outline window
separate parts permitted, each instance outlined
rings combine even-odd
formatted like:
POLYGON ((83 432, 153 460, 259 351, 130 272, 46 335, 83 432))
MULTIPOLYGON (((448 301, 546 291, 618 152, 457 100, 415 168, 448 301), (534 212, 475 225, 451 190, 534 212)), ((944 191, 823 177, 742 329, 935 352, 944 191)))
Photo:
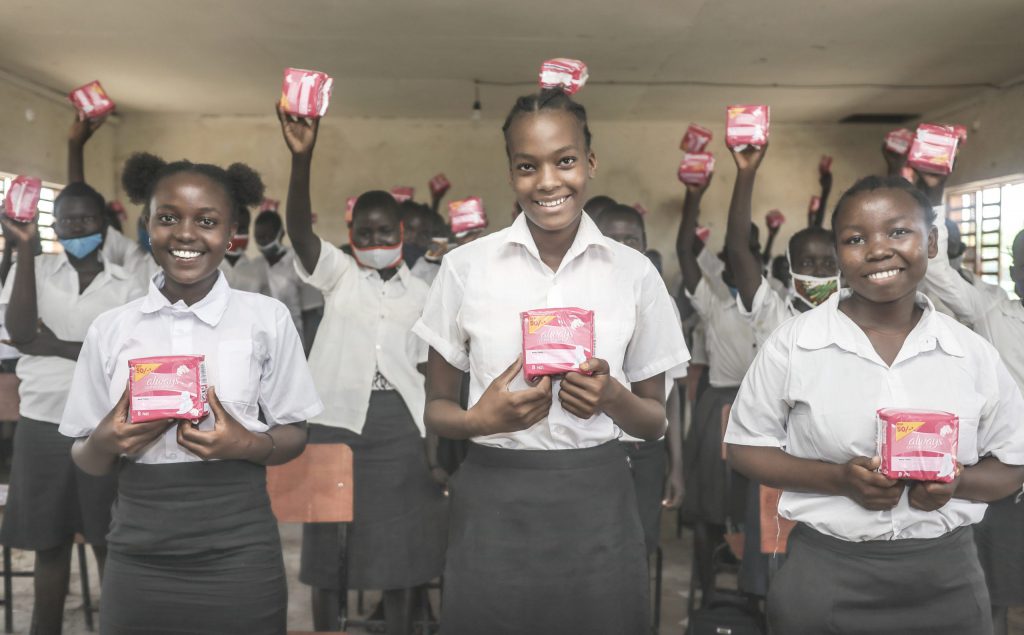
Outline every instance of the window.
MULTIPOLYGON (((63 249, 55 235, 53 227, 54 222, 53 211, 55 198, 64 186, 44 181, 37 209, 39 214, 39 231, 43 253, 60 253, 63 249)), ((0 172, 0 200, 4 199, 12 181, 18 175, 0 172)), ((0 248, 4 246, 5 239, 0 235, 0 248)))
POLYGON ((947 190, 946 201, 948 217, 959 224, 963 242, 966 246, 963 267, 972 271, 984 281, 1001 286, 1014 298, 1014 286, 1009 274, 1009 268, 1012 263, 1012 243, 1014 238, 1024 227, 1024 174, 1010 177, 973 183, 947 190))

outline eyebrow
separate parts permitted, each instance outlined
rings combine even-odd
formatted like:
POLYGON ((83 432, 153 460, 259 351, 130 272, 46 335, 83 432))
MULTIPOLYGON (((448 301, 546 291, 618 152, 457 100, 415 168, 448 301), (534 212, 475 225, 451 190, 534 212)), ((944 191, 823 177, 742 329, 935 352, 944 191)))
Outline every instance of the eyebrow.
MULTIPOLYGON (((569 151, 573 151, 577 150, 575 145, 570 144, 562 147, 558 149, 551 153, 553 155, 557 155, 562 154, 569 151)), ((534 160, 537 158, 527 153, 517 152, 510 155, 514 158, 529 159, 534 160)))

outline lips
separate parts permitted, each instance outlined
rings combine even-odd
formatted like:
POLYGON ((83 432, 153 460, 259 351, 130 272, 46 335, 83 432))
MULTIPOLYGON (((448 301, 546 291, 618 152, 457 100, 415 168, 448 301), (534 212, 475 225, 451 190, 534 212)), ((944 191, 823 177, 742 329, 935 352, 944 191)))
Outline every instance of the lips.
POLYGON ((895 277, 904 271, 899 268, 895 268, 868 274, 864 276, 870 280, 878 282, 888 280, 895 277))
POLYGON ((560 206, 568 201, 572 197, 568 196, 558 198, 544 201, 539 200, 535 200, 534 203, 540 207, 547 209, 555 208, 560 206))

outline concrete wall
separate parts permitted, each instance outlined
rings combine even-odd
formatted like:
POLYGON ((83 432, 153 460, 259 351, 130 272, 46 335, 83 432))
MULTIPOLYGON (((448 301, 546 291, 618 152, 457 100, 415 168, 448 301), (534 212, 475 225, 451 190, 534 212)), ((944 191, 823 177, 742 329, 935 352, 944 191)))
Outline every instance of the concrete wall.
POLYGON ((956 166, 948 184, 955 185, 1024 173, 1024 126, 1021 122, 1021 114, 1024 110, 1024 84, 1002 92, 992 93, 969 105, 942 112, 942 120, 963 124, 969 128, 969 136, 958 157, 956 166))

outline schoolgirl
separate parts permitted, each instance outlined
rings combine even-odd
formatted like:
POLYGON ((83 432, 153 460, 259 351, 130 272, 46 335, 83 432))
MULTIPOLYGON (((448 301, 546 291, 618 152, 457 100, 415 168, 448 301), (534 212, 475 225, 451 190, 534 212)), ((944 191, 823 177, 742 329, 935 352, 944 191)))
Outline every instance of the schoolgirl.
POLYGON ((597 167, 584 108, 557 88, 518 98, 503 126, 511 185, 522 212, 510 226, 446 254, 415 332, 430 345, 426 423, 439 436, 472 440, 467 457, 451 482, 452 512, 441 621, 445 634, 578 633, 616 634, 645 632, 649 621, 644 540, 626 456, 618 439, 621 430, 645 440, 656 440, 665 432, 664 373, 686 362, 689 357, 664 283, 644 254, 604 237, 583 209, 587 184, 597 167), (520 312, 531 309, 575 306, 595 312, 596 352, 583 368, 592 375, 574 373, 528 385, 522 373, 520 312), (459 405, 461 372, 470 373, 469 409, 459 405))
POLYGON ((294 326, 284 306, 272 298, 231 289, 218 268, 237 227, 237 208, 260 201, 263 189, 258 175, 242 163, 223 168, 181 160, 169 164, 151 155, 136 154, 125 165, 122 181, 133 202, 144 203, 154 256, 162 270, 153 277, 146 296, 97 317, 86 337, 59 429, 76 440, 72 454, 79 467, 91 474, 118 474, 117 500, 107 537, 109 552, 100 617, 102 633, 283 633, 286 627, 287 594, 280 541, 266 491, 264 466, 286 462, 301 453, 307 439, 303 421, 321 410, 294 326), (128 360, 159 355, 204 355, 208 374, 210 414, 200 427, 178 419, 133 424, 128 418, 128 360))

